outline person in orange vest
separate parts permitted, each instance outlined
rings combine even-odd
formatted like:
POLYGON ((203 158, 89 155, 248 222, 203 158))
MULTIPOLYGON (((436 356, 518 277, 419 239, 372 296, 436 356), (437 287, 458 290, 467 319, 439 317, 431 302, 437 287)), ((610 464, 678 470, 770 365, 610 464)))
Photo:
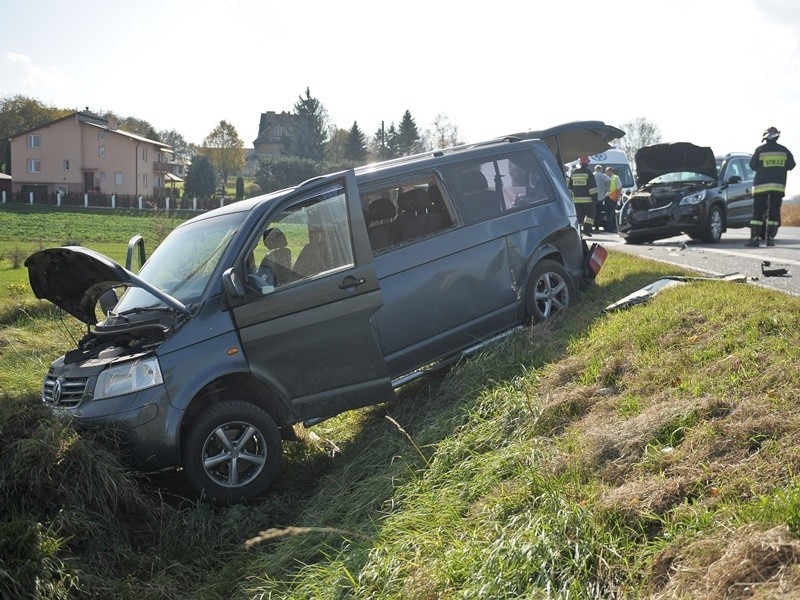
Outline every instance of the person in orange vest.
POLYGON ((751 247, 759 247, 761 235, 765 225, 764 218, 766 212, 766 246, 774 246, 774 241, 780 222, 780 211, 786 183, 787 172, 795 167, 795 161, 791 152, 777 141, 781 132, 773 126, 763 132, 762 144, 756 149, 750 161, 750 166, 755 172, 753 187, 754 200, 752 217, 750 222, 751 238, 744 246, 751 247))
POLYGON ((588 167, 589 161, 588 155, 579 158, 579 167, 573 170, 569 178, 569 188, 571 192, 575 206, 578 222, 582 225, 582 229, 585 236, 591 237, 596 215, 597 189, 596 182, 594 176, 588 167))

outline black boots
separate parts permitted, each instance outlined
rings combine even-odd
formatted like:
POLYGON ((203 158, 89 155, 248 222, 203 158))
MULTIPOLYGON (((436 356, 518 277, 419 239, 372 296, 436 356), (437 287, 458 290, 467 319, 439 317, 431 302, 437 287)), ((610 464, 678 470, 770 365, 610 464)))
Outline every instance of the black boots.
POLYGON ((746 247, 751 247, 755 248, 759 247, 760 243, 759 237, 750 238, 752 239, 743 245, 746 247))

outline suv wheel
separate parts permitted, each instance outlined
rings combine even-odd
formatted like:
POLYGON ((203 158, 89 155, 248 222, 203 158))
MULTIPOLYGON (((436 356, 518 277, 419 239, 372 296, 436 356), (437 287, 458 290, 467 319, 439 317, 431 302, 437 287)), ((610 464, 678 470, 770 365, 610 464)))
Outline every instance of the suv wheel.
POLYGON ((710 243, 717 243, 721 238, 722 232, 724 225, 724 218, 721 207, 715 204, 711 206, 707 217, 706 226, 700 238, 703 242, 710 243))
POLYGON ((560 310, 569 306, 575 294, 575 288, 572 278, 561 264, 553 260, 546 259, 539 262, 534 268, 529 277, 526 294, 526 310, 529 317, 535 322, 540 322, 550 318, 560 310))
POLYGON ((243 401, 225 401, 210 407, 202 413, 189 425, 184 450, 183 465, 188 478, 196 490, 217 504, 256 499, 267 490, 278 474, 281 463, 281 437, 278 427, 268 413, 253 404, 243 401))

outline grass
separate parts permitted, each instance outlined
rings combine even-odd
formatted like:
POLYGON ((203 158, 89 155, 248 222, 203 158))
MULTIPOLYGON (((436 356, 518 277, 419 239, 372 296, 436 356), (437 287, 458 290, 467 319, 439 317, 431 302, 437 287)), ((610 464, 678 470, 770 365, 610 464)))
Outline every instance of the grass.
POLYGON ((178 476, 129 472, 118 464, 112 439, 77 433, 45 411, 36 397, 47 356, 70 347, 68 326, 37 302, 0 310, 0 340, 13 339, 14 353, 0 378, 0 598, 412 598, 674 598, 796 597, 800 591, 800 454, 795 440, 800 421, 796 390, 800 383, 800 299, 740 283, 698 281, 665 290, 647 304, 608 314, 602 308, 674 269, 613 251, 595 286, 582 294, 577 304, 551 322, 527 328, 448 371, 402 388, 397 402, 348 413, 309 430, 297 428, 302 441, 286 445, 285 469, 270 495, 250 506, 213 508, 186 494, 178 476))

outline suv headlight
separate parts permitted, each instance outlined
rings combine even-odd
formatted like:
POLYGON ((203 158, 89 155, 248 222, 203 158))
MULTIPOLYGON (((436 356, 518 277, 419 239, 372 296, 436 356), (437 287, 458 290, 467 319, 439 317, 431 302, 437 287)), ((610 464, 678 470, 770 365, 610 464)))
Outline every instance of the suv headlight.
POLYGON ((158 385, 163 383, 160 367, 156 357, 141 359, 111 366, 100 374, 95 387, 94 398, 96 400, 127 394, 158 385))
POLYGON ((703 201, 706 193, 705 190, 682 198, 679 204, 682 205, 692 205, 697 204, 703 201))

